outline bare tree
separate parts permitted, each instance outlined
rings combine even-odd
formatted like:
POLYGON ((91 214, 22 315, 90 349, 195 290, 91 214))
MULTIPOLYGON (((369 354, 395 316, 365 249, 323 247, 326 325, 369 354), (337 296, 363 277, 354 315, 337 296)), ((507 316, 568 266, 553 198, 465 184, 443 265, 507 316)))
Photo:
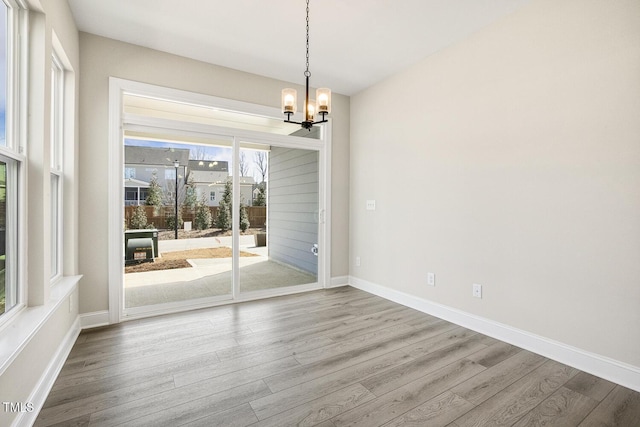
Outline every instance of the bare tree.
POLYGON ((189 190, 190 190, 188 181, 189 177, 187 175, 187 181, 183 175, 184 167, 178 174, 178 187, 176 192, 175 175, 169 179, 166 179, 163 190, 163 201, 166 206, 174 206, 175 202, 176 193, 178 198, 178 203, 181 207, 185 204, 185 200, 189 197, 189 190))
POLYGON ((205 147, 200 146, 196 146, 198 147, 194 149, 191 149, 191 160, 205 160, 207 157, 207 153, 205 147))
POLYGON ((240 152, 239 163, 239 168, 240 176, 248 176, 249 168, 249 166, 246 160, 246 156, 244 152, 240 152))
POLYGON ((259 172, 261 176, 261 183, 264 182, 266 177, 268 164, 267 159, 267 153, 263 151, 258 151, 254 153, 254 163, 259 172))

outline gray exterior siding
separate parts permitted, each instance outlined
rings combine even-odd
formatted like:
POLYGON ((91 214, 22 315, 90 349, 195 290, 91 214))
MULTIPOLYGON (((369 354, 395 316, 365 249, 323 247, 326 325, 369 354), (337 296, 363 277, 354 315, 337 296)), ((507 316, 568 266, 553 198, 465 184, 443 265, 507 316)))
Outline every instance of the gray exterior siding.
POLYGON ((268 204, 268 239, 269 255, 271 259, 288 264, 300 269, 317 275, 318 265, 317 258, 311 251, 312 245, 318 242, 318 205, 319 191, 318 153, 314 151, 272 147, 269 157, 268 204))
POLYGON ((124 178, 131 178, 148 183, 150 182, 154 173, 156 173, 158 183, 163 190, 175 187, 175 169, 172 158, 179 161, 178 174, 184 177, 186 173, 189 162, 189 155, 190 151, 187 149, 173 149, 132 146, 124 146, 125 157, 124 164, 124 178), (166 184, 170 182, 169 186, 166 184))

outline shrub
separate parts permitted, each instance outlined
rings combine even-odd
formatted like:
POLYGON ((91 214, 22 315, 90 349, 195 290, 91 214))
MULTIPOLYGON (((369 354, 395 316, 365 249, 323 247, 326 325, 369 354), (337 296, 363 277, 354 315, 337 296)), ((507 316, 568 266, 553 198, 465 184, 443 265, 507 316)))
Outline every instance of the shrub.
POLYGON ((148 194, 145 203, 150 206, 161 206, 163 197, 162 190, 157 180, 157 173, 153 172, 148 191, 148 194))
POLYGON ((198 230, 204 230, 210 228, 212 221, 212 217, 211 212, 209 208, 206 203, 205 197, 203 195, 200 201, 196 204, 195 209, 194 224, 194 228, 198 230))
MULTIPOLYGON (((172 212, 168 215, 167 216, 166 220, 167 228, 170 229, 175 229, 175 216, 174 212, 172 212)), ((180 208, 178 211, 178 228, 182 228, 183 226, 182 210, 180 208)))
POLYGON ((260 184, 258 188, 258 192, 253 203, 254 206, 266 206, 266 197, 264 183, 260 184))
POLYGON ((241 204, 240 209, 240 223, 239 225, 242 232, 244 232, 250 227, 250 223, 249 221, 247 212, 245 207, 244 204, 241 204))
POLYGON ((187 180, 185 191, 185 196, 183 206, 189 210, 190 212, 197 207, 198 203, 197 197, 197 193, 194 181, 193 174, 189 173, 187 180))
POLYGON ((219 203, 219 207, 218 212, 216 217, 215 226, 220 229, 224 231, 231 229, 232 221, 232 215, 231 211, 232 201, 232 186, 231 181, 227 180, 225 184, 225 189, 219 203))
POLYGON ((215 226, 223 231, 229 230, 231 227, 231 214, 230 205, 223 200, 220 200, 219 206, 215 222, 215 226))
POLYGON ((130 224, 132 229, 142 229, 146 228, 147 224, 147 219, 146 212, 144 206, 139 205, 141 206, 137 206, 131 218, 130 224))

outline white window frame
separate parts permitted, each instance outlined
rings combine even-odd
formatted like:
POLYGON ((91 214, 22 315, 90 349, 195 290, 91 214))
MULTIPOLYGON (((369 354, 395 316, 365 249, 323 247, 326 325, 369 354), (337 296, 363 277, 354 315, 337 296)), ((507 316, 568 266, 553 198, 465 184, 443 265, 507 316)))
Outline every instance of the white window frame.
POLYGON ((6 126, 6 144, 0 147, 0 157, 7 165, 7 203, 5 280, 7 284, 13 284, 12 290, 5 289, 6 295, 14 294, 15 304, 7 312, 0 314, 0 329, 9 324, 11 320, 26 307, 25 268, 25 244, 26 228, 25 219, 26 181, 25 166, 27 115, 27 92, 26 83, 28 79, 27 73, 28 33, 28 11, 24 5, 14 0, 0 0, 7 6, 7 35, 6 126))
POLYGON ((60 58, 60 54, 54 49, 52 54, 51 71, 51 119, 50 152, 51 210, 51 284, 57 283, 63 275, 63 251, 64 243, 63 239, 64 233, 64 162, 65 108, 65 68, 60 58))

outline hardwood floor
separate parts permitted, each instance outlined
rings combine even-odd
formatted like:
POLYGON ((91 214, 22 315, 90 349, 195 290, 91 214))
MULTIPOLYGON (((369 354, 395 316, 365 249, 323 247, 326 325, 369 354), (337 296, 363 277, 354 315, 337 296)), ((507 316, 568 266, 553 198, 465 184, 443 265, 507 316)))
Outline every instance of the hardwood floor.
POLYGON ((502 342, 349 287, 345 287, 128 322, 81 333, 36 422, 36 426, 311 426, 516 426, 640 426, 640 393, 636 392, 502 342))

